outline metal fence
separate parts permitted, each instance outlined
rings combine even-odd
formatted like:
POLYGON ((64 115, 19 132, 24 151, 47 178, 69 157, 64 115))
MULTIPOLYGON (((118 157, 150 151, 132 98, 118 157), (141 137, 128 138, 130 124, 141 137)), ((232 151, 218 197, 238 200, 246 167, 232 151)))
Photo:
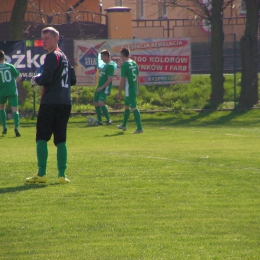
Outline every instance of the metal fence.
MULTIPOLYGON (((65 12, 61 12, 49 14, 45 14, 40 12, 35 12, 27 11, 25 14, 25 19, 23 19, 27 22, 34 23, 38 23, 48 25, 52 24, 55 25, 63 24, 65 23, 78 21, 76 22, 92 22, 96 23, 107 24, 107 16, 103 14, 89 11, 80 11, 72 10, 74 11, 65 12)), ((7 11, 9 12, 0 12, 0 23, 10 22, 12 11, 7 11)))
MULTIPOLYGON (((133 33, 136 38, 142 38, 147 37, 158 38, 181 37, 190 37, 192 41, 197 42, 199 37, 203 38, 200 40, 207 40, 207 27, 210 27, 206 20, 196 19, 167 19, 161 20, 155 19, 157 20, 133 20, 132 23, 133 33)), ((225 34, 230 34, 234 32, 238 33, 242 33, 246 21, 246 17, 238 17, 234 18, 223 18, 223 28, 225 34)))
MULTIPOLYGON (((149 38, 190 37, 191 39, 192 66, 192 74, 210 74, 211 42, 211 35, 204 20, 199 19, 168 19, 164 20, 132 20, 133 34, 136 38, 149 38)), ((223 18, 224 44, 224 73, 232 73, 235 68, 238 72, 241 71, 241 63, 240 40, 243 34, 245 28, 246 18, 244 17, 238 17, 234 18, 223 18), (237 63, 233 63, 235 59, 237 63), (236 36, 234 39, 234 33, 236 36)), ((260 62, 260 54, 258 59, 260 62)), ((260 43, 259 45, 259 51, 260 49, 260 43)), ((260 35, 260 30, 258 34, 260 35)))
MULTIPOLYGON (((37 38, 41 37, 40 33, 43 27, 50 26, 56 25, 55 26, 60 32, 60 36, 63 38, 69 38, 74 39, 79 38, 83 39, 92 38, 108 38, 107 16, 102 14, 88 11, 72 11, 61 13, 45 14, 34 12, 26 12, 25 16, 24 39, 37 38)), ((0 41, 10 41, 10 26, 11 12, 0 12, 0 41)))

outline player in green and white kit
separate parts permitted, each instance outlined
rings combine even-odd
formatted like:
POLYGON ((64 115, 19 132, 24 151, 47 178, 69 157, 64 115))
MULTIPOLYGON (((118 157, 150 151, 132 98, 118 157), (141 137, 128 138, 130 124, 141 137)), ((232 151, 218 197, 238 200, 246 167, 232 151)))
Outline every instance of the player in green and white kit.
POLYGON ((114 72, 116 65, 113 61, 110 60, 110 54, 107 50, 103 50, 100 54, 101 54, 101 59, 103 60, 104 64, 100 72, 100 76, 98 84, 98 86, 94 95, 94 102, 95 110, 97 115, 98 123, 99 125, 103 125, 102 118, 101 114, 103 113, 107 121, 106 124, 108 125, 112 124, 107 107, 105 104, 105 101, 111 90, 114 72))
POLYGON ((137 108, 137 105, 136 98, 139 94, 139 71, 137 63, 129 58, 130 52, 127 48, 123 48, 120 53, 122 58, 123 64, 121 68, 121 78, 118 95, 117 96, 118 99, 121 99, 121 94, 124 87, 125 91, 125 106, 124 117, 122 125, 118 125, 117 128, 126 131, 126 126, 130 113, 130 108, 133 113, 136 125, 137 125, 137 129, 132 133, 136 134, 144 132, 143 131, 141 121, 140 112, 137 108))
POLYGON ((8 99, 9 104, 11 107, 13 114, 15 129, 14 129, 16 137, 20 137, 21 136, 18 129, 19 127, 19 121, 20 121, 18 109, 18 95, 16 81, 20 80, 19 74, 20 76, 20 74, 13 65, 6 62, 5 61, 5 55, 4 51, 0 50, 0 116, 3 128, 3 130, 2 134, 7 134, 6 115, 5 109, 5 105, 8 99))

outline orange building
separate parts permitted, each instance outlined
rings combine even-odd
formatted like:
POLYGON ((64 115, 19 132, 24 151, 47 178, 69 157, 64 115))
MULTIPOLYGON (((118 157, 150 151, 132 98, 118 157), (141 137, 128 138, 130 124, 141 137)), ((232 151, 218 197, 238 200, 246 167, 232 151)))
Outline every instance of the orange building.
MULTIPOLYGON (((76 39, 95 38, 107 38, 107 16, 101 13, 100 0, 30 0, 28 4, 24 19, 25 23, 24 28, 24 39, 35 38, 41 38, 40 32, 45 26, 52 25, 60 31, 60 36, 64 38, 76 39)), ((9 0, 7 1, 1 1, 0 18, 0 41, 7 41, 11 39, 10 32, 10 20, 15 0, 9 0)))
MULTIPOLYGON (((103 8, 103 12, 107 8, 117 6, 123 6, 128 7, 132 9, 132 20, 156 19, 175 19, 194 18, 194 14, 187 10, 179 8, 174 8, 158 0, 149 0, 151 1, 143 0, 105 0, 101 1, 103 8)), ((236 16, 245 15, 245 4, 244 0, 236 0, 230 7, 225 10, 224 17, 236 16)), ((200 0, 200 2, 206 4, 211 0, 200 0)), ((170 2, 169 0, 165 2, 170 2)))
MULTIPOLYGON (((123 6, 131 8, 132 19, 133 35, 138 38, 151 38, 174 37, 191 37, 192 41, 208 41, 210 33, 210 28, 209 24, 206 20, 202 20, 193 13, 185 9, 169 7, 163 1, 156 3, 155 0, 148 1, 144 0, 102 0, 102 9, 104 14, 106 9, 115 6, 123 6)), ((235 32, 241 36, 244 30, 245 16, 245 6, 243 0, 236 0, 234 4, 225 9, 223 16, 224 32, 226 35, 230 35, 235 32)), ((209 0, 201 0, 202 3, 207 4, 209 0)), ((115 25, 116 21, 114 21, 115 25)))
MULTIPOLYGON (((76 0, 55 0, 57 1, 51 0, 35 0, 31 1, 28 1, 28 6, 27 11, 39 12, 39 10, 44 14, 50 14, 62 12, 66 12, 72 7, 78 3, 79 3, 75 9, 76 10, 81 11, 85 11, 100 12, 100 7, 99 0, 87 0, 82 1, 76 0)), ((9 0, 7 1, 1 1, 1 12, 5 12, 12 11, 15 1, 16 0, 9 0)))
MULTIPOLYGON (((27 11, 25 17, 25 21, 29 22, 44 23, 49 23, 58 24, 68 22, 66 21, 72 22, 76 20, 79 21, 93 21, 93 17, 95 13, 100 13, 100 4, 99 0, 44 0, 34 0, 28 2, 27 11), (92 14, 93 15, 87 15, 87 13, 92 14)), ((10 0, 6 1, 2 1, 1 4, 0 18, 0 22, 9 22, 14 4, 15 0, 10 0)))

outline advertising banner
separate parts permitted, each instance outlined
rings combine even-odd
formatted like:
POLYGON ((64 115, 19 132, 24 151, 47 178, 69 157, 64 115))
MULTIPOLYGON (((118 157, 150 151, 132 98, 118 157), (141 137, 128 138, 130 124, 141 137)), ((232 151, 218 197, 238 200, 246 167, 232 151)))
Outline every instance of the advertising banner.
MULTIPOLYGON (((44 59, 46 55, 46 51, 43 49, 41 40, 26 40, 24 41, 14 41, 0 42, 0 50, 4 50, 6 57, 6 61, 13 64, 21 74, 22 80, 30 80, 32 76, 37 75, 37 72, 40 66, 44 63, 44 59)), ((63 41, 59 41, 59 46, 62 50, 63 47, 63 41)))
POLYGON ((87 85, 92 86, 97 85, 99 70, 99 52, 105 49, 110 52, 112 60, 117 63, 117 69, 114 76, 113 85, 119 85, 120 79, 120 70, 122 63, 120 56, 120 50, 125 47, 130 50, 130 58, 136 61, 139 67, 140 77, 140 83, 143 85, 168 85, 180 83, 186 83, 190 82, 191 72, 191 47, 189 38, 166 38, 152 39, 109 40, 74 40, 74 65, 78 81, 77 85, 87 85))

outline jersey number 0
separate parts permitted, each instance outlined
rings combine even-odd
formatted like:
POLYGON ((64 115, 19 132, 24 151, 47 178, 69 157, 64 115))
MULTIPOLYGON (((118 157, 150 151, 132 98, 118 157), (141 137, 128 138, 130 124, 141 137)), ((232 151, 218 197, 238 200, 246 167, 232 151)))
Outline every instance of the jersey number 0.
POLYGON ((7 70, 3 71, 0 71, 0 73, 2 80, 3 83, 7 82, 11 82, 12 78, 11 72, 7 70))

